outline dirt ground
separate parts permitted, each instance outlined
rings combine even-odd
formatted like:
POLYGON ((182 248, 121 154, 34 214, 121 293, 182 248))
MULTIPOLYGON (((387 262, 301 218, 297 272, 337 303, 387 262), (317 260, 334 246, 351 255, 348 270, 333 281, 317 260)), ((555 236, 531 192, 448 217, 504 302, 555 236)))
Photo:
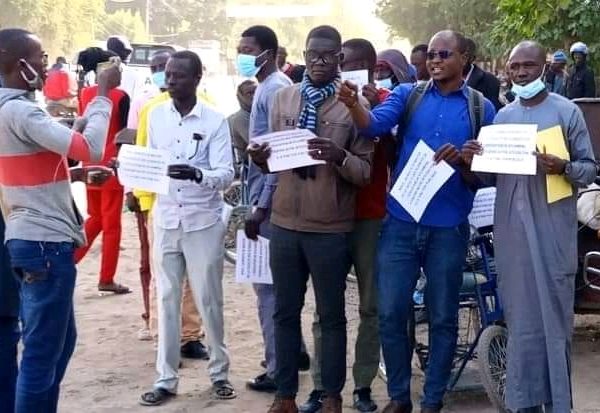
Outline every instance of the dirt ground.
MULTIPOLYGON (((134 293, 123 296, 98 296, 96 288, 99 265, 99 241, 80 265, 75 301, 78 330, 78 345, 63 383, 60 412, 74 413, 127 412, 147 412, 266 413, 273 397, 245 390, 244 381, 261 373, 259 364, 263 357, 262 340, 258 323, 254 293, 249 285, 236 284, 233 279, 233 266, 226 265, 225 282, 225 309, 227 341, 232 360, 230 378, 238 392, 238 399, 231 401, 212 401, 208 392, 210 384, 206 370, 206 362, 184 360, 178 397, 164 406, 155 408, 143 407, 138 404, 140 394, 151 389, 155 375, 154 368, 155 354, 153 342, 138 342, 136 335, 141 325, 142 303, 138 271, 139 261, 139 249, 134 218, 131 214, 125 214, 122 248, 117 280, 131 287, 134 293)), ((579 413, 600 412, 600 316, 577 317, 577 330, 574 348, 574 377, 575 411, 579 413)), ((348 359, 348 380, 344 394, 344 412, 352 412, 351 393, 353 389, 351 366, 353 359, 353 342, 356 335, 358 322, 358 296, 355 284, 347 284, 347 310, 349 334, 348 359)), ((482 390, 470 390, 449 395, 444 412, 468 413, 495 413, 482 390)), ((314 305, 313 294, 309 292, 303 320, 305 334, 311 348, 310 327, 314 305)), ((385 383, 377 377, 373 386, 374 397, 382 409, 386 401, 385 383)), ((300 378, 301 385, 299 399, 303 401, 311 390, 310 374, 303 373, 300 378)), ((413 384, 413 404, 418 402, 423 374, 415 368, 413 384)))

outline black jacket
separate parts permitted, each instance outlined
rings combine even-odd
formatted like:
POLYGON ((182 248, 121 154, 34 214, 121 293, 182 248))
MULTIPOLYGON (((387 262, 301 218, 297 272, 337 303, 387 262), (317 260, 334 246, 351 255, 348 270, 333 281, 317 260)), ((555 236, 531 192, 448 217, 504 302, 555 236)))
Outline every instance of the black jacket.
POLYGON ((484 71, 475 64, 467 83, 468 86, 482 93, 494 106, 498 112, 503 106, 499 99, 500 91, 500 82, 493 74, 484 71))
POLYGON ((5 223, 0 214, 0 318, 9 317, 19 317, 19 293, 17 281, 11 267, 8 251, 4 244, 5 223))
POLYGON ((594 73, 586 64, 580 67, 574 66, 569 67, 566 89, 567 89, 567 96, 569 99, 573 99, 589 97, 596 97, 596 93, 594 73))

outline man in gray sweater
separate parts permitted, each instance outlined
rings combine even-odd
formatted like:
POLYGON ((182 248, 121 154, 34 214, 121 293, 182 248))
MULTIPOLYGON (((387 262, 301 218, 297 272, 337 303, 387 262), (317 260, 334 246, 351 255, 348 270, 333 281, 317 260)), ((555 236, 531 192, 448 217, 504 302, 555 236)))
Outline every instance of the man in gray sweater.
POLYGON ((98 75, 98 96, 90 104, 82 120, 77 121, 72 130, 56 122, 34 101, 34 92, 42 89, 48 60, 39 39, 31 33, 21 29, 0 29, 0 73, 4 86, 0 91, 0 190, 2 194, 2 212, 6 222, 5 236, 12 266, 18 277, 20 288, 22 333, 24 349, 16 386, 15 409, 17 413, 56 412, 59 394, 59 387, 75 345, 76 333, 73 309, 73 295, 76 273, 73 257, 74 248, 85 243, 81 217, 76 208, 72 197, 67 159, 99 161, 103 155, 112 105, 107 98, 109 91, 120 84, 120 71, 116 65, 98 75))

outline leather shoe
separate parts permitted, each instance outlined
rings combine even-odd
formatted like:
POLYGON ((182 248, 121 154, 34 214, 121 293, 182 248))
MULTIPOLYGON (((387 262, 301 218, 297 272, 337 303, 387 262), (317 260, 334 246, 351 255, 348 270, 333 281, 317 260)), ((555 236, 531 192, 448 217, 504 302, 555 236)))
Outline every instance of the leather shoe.
POLYGON ((403 404, 397 401, 391 400, 383 410, 382 413, 412 413, 412 404, 403 404))
POLYGON ((267 413, 298 413, 298 409, 294 399, 276 398, 267 413))
POLYGON ((422 407, 421 409, 421 413, 440 413, 441 411, 441 409, 428 407, 422 407))
POLYGON ((308 400, 304 404, 300 405, 298 409, 300 413, 317 413, 322 407, 323 405, 324 391, 314 390, 310 394, 308 400))
POLYGON ((194 359, 205 360, 209 360, 209 356, 208 352, 206 348, 201 341, 197 340, 188 342, 182 346, 180 350, 181 352, 181 357, 185 358, 194 359))
POLYGON ((353 407, 360 412, 363 413, 373 412, 377 410, 377 406, 371 397, 371 388, 363 388, 361 389, 357 389, 353 391, 354 402, 353 407))
POLYGON ((340 395, 336 395, 334 396, 327 396, 323 401, 323 406, 320 413, 342 413, 342 399, 340 395))
POLYGON ((265 392, 269 393, 274 392, 278 389, 277 388, 276 384, 273 379, 269 377, 266 373, 260 375, 255 378, 250 380, 246 383, 246 387, 251 390, 261 392, 265 392))

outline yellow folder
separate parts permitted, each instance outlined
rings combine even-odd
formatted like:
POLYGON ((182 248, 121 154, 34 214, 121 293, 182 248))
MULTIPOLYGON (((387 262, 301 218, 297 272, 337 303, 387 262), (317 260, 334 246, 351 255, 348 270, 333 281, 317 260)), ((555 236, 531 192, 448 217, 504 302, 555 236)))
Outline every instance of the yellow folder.
MULTIPOLYGON (((537 143, 538 152, 543 152, 554 155, 562 159, 570 160, 570 155, 567 149, 561 127, 558 125, 538 132, 537 143)), ((548 203, 552 203, 573 195, 573 188, 570 182, 562 175, 546 175, 547 199, 548 203)))

